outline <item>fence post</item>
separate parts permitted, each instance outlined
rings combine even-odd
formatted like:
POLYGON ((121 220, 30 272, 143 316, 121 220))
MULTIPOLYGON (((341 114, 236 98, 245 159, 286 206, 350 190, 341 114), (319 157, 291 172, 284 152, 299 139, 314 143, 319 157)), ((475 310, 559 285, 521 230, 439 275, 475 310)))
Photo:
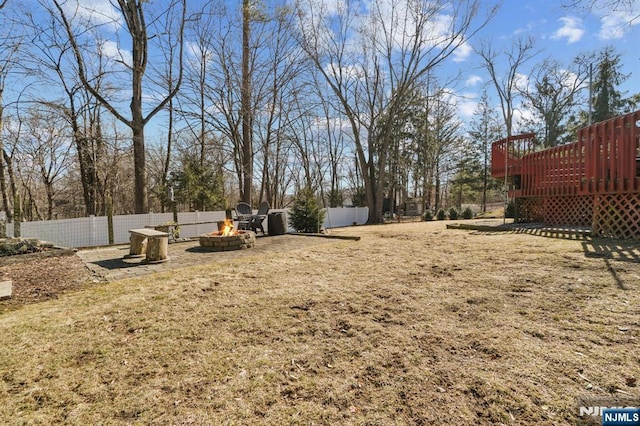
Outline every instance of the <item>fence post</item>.
POLYGON ((108 241, 109 245, 114 245, 114 238, 113 215, 113 205, 111 196, 106 196, 106 203, 107 203, 106 207, 108 230, 108 241))
POLYGON ((96 246, 96 231, 97 233, 96 226, 96 217, 95 215, 91 215, 89 216, 90 220, 89 227, 90 242, 90 246, 96 246))
POLYGON ((14 237, 19 239, 21 232, 21 222, 22 218, 21 205, 20 196, 17 192, 14 197, 14 237))

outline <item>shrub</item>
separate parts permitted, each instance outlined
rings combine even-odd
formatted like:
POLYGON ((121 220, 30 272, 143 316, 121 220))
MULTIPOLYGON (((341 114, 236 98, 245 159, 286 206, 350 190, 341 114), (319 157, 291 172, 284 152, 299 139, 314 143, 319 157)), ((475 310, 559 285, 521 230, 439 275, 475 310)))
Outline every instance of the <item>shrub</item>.
POLYGON ((426 221, 432 221, 434 216, 432 211, 430 210, 426 210, 423 215, 423 220, 426 221))
POLYGON ((458 210, 453 207, 452 206, 449 210, 449 217, 451 220, 455 220, 457 219, 459 215, 458 210))
POLYGON ((515 216, 515 204, 512 200, 507 206, 505 212, 505 217, 508 218, 514 218, 515 216))
POLYGON ((436 216, 437 218, 437 220, 445 220, 446 218, 446 213, 444 209, 439 209, 436 216))
POLYGON ((308 188, 306 188, 297 193, 294 199, 292 208, 289 217, 290 218, 292 227, 299 232, 312 233, 318 233, 324 221, 325 212, 320 207, 312 190, 308 188))
POLYGON ((464 209, 461 215, 463 219, 472 219, 474 216, 473 210, 470 208, 468 207, 464 209))

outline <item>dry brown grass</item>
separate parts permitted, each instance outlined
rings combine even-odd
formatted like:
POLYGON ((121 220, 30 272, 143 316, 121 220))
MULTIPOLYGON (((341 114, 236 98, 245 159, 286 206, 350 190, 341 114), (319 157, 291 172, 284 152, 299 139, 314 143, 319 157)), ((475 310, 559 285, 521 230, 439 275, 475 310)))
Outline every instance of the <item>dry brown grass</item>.
POLYGON ((621 391, 638 396, 635 380, 640 378, 638 339, 640 335, 640 254, 639 247, 618 242, 557 239, 518 233, 484 233, 445 229, 442 221, 347 228, 333 233, 362 236, 360 241, 327 240, 324 244, 292 252, 263 254, 228 264, 210 264, 100 286, 2 314, 0 351, 0 419, 3 424, 372 424, 539 425, 574 424, 577 420, 576 397, 583 395, 604 395, 621 391))

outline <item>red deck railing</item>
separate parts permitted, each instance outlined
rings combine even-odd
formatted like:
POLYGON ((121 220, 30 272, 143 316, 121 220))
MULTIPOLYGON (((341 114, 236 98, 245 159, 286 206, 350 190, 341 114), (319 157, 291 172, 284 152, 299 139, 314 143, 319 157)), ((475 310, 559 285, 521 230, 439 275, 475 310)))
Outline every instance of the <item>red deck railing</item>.
POLYGON ((510 182, 519 182, 512 191, 512 195, 524 197, 540 196, 587 195, 622 193, 636 193, 640 191, 640 110, 632 113, 614 118, 579 130, 577 142, 540 151, 533 152, 535 140, 531 134, 515 136, 495 142, 492 146, 492 176, 504 180, 506 163, 508 177, 510 182), (505 155, 507 148, 509 153, 507 162, 505 155))
POLYGON ((578 134, 578 143, 584 144, 586 153, 585 183, 583 193, 590 194, 638 192, 640 185, 640 110, 632 113, 609 120, 581 129, 578 134))
POLYGON ((492 144, 492 176, 497 179, 505 179, 505 168, 508 168, 507 176, 512 177, 516 175, 521 175, 521 170, 522 164, 521 160, 525 155, 534 151, 535 143, 535 134, 532 133, 528 134, 516 135, 497 141, 492 144), (506 156, 508 148, 508 161, 506 161, 506 156))

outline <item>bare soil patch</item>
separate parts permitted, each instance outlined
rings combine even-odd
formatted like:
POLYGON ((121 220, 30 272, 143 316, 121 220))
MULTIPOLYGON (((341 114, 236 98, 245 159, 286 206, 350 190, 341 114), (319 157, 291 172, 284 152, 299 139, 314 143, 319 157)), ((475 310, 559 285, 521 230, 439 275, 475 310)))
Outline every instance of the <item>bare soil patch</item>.
POLYGON ((285 252, 259 252, 249 257, 176 270, 102 285, 0 315, 3 334, 0 349, 0 420, 5 424, 41 423, 164 424, 400 424, 555 425, 580 424, 577 406, 579 398, 618 395, 638 398, 640 318, 640 249, 629 242, 551 238, 525 233, 495 233, 444 229, 443 221, 334 229, 333 235, 358 235, 361 241, 327 239, 325 243, 285 252))
POLYGON ((0 301, 0 313, 20 307, 24 305, 56 298, 63 292, 85 288, 87 284, 98 282, 99 280, 85 265, 81 259, 70 250, 53 249, 53 250, 43 252, 0 257, 0 281, 11 280, 13 288, 13 298, 0 301))

